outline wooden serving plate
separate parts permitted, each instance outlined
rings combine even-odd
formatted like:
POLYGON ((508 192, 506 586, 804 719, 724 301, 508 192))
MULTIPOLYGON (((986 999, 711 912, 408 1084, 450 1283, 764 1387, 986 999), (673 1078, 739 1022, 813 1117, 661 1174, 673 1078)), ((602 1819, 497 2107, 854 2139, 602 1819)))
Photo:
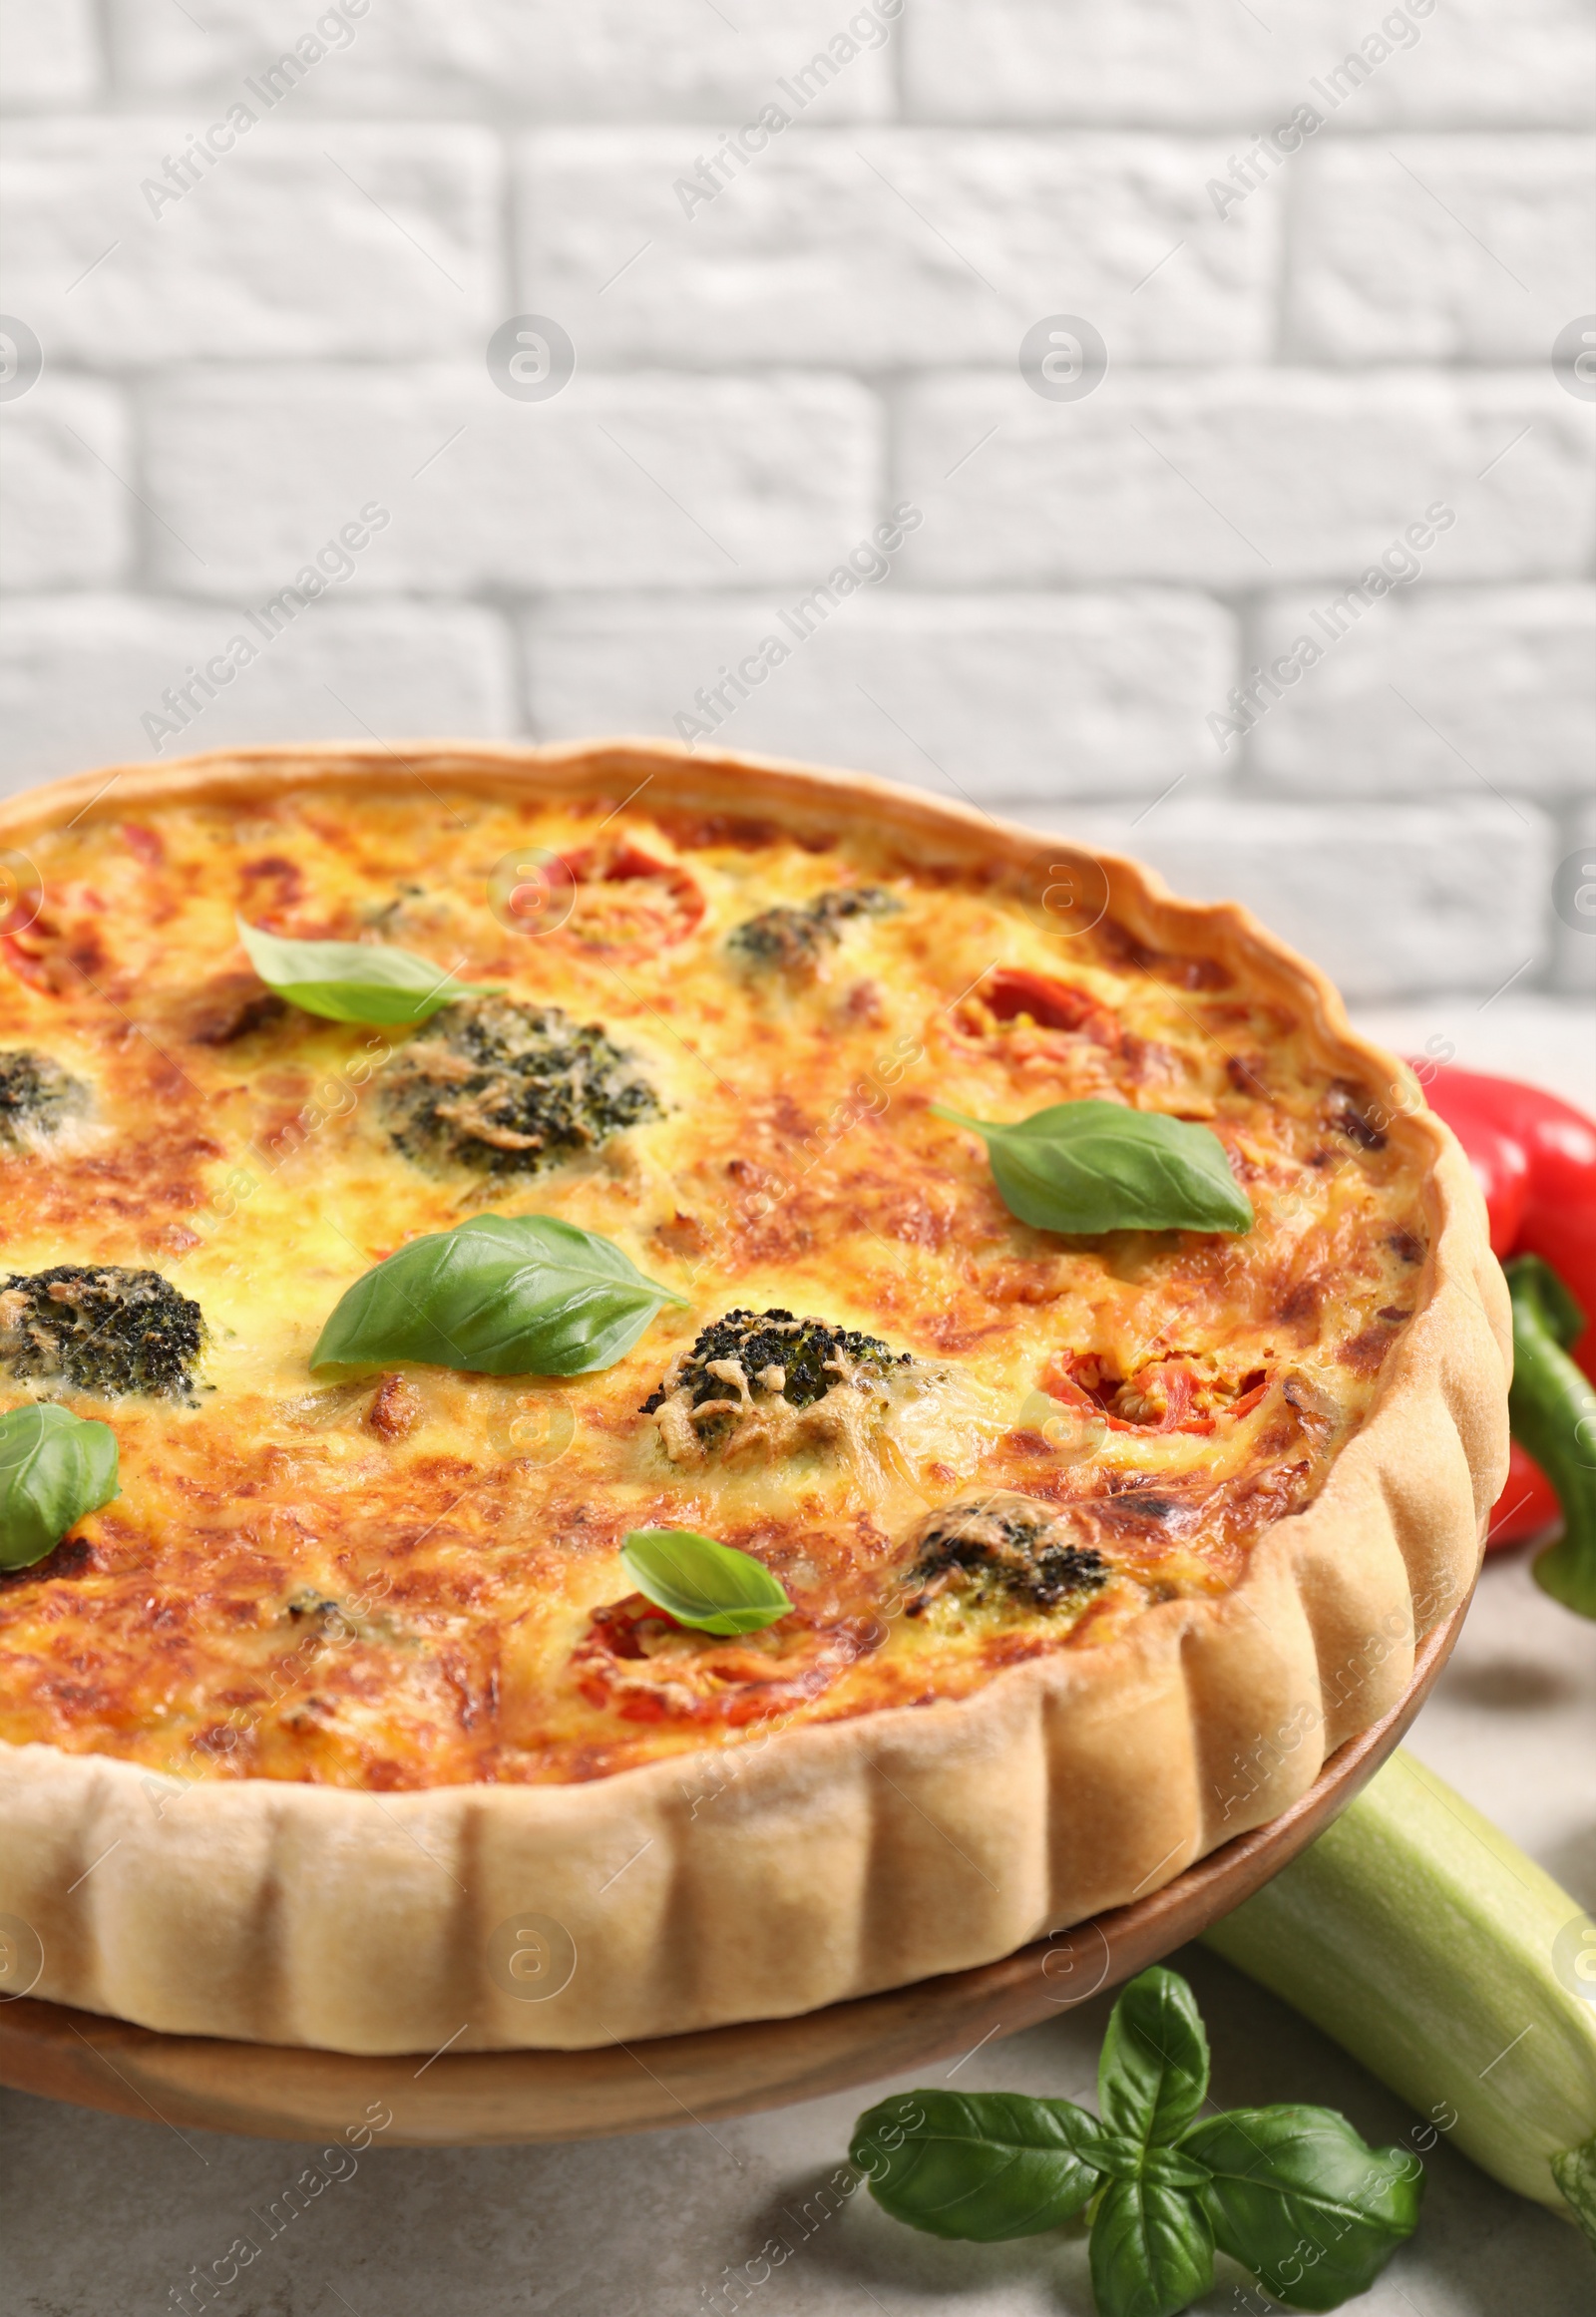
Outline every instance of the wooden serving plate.
POLYGON ((1335 1751, 1307 1795, 1272 1821, 1220 1847, 1157 1892, 987 1965, 788 2018, 580 2052, 533 2051, 370 2057, 158 2033, 119 2020, 25 1997, 0 2006, 0 2085, 143 2121, 282 2139, 311 2140, 341 2130, 379 2100, 393 2112, 383 2144, 449 2145, 554 2141, 621 2134, 792 2104, 923 2065, 1040 2021, 1126 1979, 1197 1935, 1271 1878, 1333 1819, 1398 1743, 1443 1667, 1466 1615, 1467 1599, 1420 1645, 1410 1686, 1385 1719, 1335 1751))

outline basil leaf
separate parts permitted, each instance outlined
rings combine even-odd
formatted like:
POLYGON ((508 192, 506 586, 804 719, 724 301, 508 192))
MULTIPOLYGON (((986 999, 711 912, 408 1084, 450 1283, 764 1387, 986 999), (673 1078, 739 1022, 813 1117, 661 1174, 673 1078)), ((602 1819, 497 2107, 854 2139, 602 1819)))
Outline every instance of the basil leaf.
POLYGON ((1372 2150, 1340 2114, 1320 2108, 1289 2105, 1229 2112, 1196 2124, 1181 2140, 1181 2149, 1205 2165, 1213 2177, 1199 2193, 1218 2245, 1252 2271, 1275 2297, 1293 2307, 1323 2312, 1366 2290, 1416 2223, 1424 2174, 1415 2157, 1396 2147, 1372 2150))
POLYGON ((304 1010, 332 1020, 388 1026, 415 1025, 462 996, 487 993, 488 985, 463 983, 427 960, 398 948, 357 943, 288 940, 249 926, 236 918, 238 936, 258 976, 279 995, 304 1010))
POLYGON ((1092 2142, 1096 2121, 1067 2102, 1000 2093, 960 2095, 924 2089, 886 2101, 859 2117, 850 2147, 851 2161, 868 2174, 873 2196, 895 2218, 941 2237, 988 2242, 1033 2234, 1059 2226, 1083 2209, 1099 2184, 1099 2172, 1076 2151, 1092 2142))
POLYGON ((1214 2238, 1203 2207, 1194 2195, 1144 2179, 1111 2180, 1093 2218, 1089 2249, 1091 2279, 1099 2317, 1171 2317, 1212 2288, 1214 2238))
POLYGON ((1223 1145, 1209 1128, 1159 1113, 1138 1111, 1103 1100, 1089 1099, 1056 1104, 1010 1124, 973 1119, 936 1102, 932 1113, 984 1136, 996 1185, 1012 1214, 1036 1228, 1063 1233, 1092 1234, 1120 1228, 1185 1228, 1213 1232, 1247 1232, 1255 1221, 1251 1203, 1232 1173, 1223 1145))
POLYGON ((1108 2132, 1081 2111, 1083 2124, 1091 2128, 1076 2131, 1072 2138, 1076 2153, 1110 2179, 1145 2179, 1159 2186, 1184 2189, 1201 2187, 1209 2177, 1206 2167, 1180 2150, 1146 2144, 1139 2140, 1108 2132))
POLYGON ((103 1421, 81 1418, 51 1401, 15 1407, 0 1418, 0 1569, 21 1569, 43 1559, 80 1518, 119 1495, 117 1433, 103 1421))
POLYGON ((1204 2186, 1210 2176, 1206 2167, 1182 2150, 1150 2145, 1141 2152, 1140 2174, 1151 2184, 1174 2189, 1195 2189, 1204 2186))
POLYGON ((1175 2140, 1201 2110, 1209 2079, 1209 2055, 1204 2028, 1189 1984, 1174 1971, 1154 1966, 1128 1983, 1113 2007, 1099 2059, 1099 2107, 1106 2128, 1142 2143, 1165 2145, 1175 2140))
POLYGON ((792 1609, 793 1603, 777 1579, 755 1557, 687 1529, 654 1529, 628 1532, 621 1549, 621 1558, 637 1589, 680 1623, 715 1635, 732 1636, 760 1631, 792 1609))
POLYGON ((310 1357, 312 1369, 413 1361, 490 1374, 576 1374, 610 1366, 631 1348, 664 1304, 686 1301, 640 1273, 621 1249, 607 1239, 546 1215, 478 1216, 447 1232, 425 1235, 404 1246, 349 1287, 329 1318, 310 1357))
MULTIPOLYGON (((1098 2124, 1088 2146, 1082 2142, 1077 2150, 1109 2178, 1136 2179, 1142 2176, 1147 2166, 1148 2151, 1140 2139, 1111 2133, 1098 2124)), ((1204 2176, 1194 2171, 1194 2179, 1204 2176)))

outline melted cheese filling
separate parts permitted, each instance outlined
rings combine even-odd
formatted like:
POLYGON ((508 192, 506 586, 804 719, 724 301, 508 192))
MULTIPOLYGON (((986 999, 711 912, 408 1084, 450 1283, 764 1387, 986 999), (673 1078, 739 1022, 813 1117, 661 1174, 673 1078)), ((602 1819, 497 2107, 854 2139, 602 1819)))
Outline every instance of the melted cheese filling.
POLYGON ((864 832, 803 845, 774 828, 427 794, 385 805, 324 790, 259 809, 170 808, 131 828, 90 820, 33 845, 47 900, 36 921, 0 938, 0 1048, 45 1053, 91 1090, 87 1111, 0 1144, 5 1271, 25 1275, 62 1263, 156 1268, 202 1308, 208 1339, 194 1402, 81 1394, 0 1372, 0 1406, 46 1392, 119 1432, 122 1494, 35 1567, 0 1579, 0 1738, 125 1756, 177 1776, 258 1775, 379 1787, 586 1778, 766 1728, 968 1693, 1017 1657, 1104 1642, 1157 1601, 1232 1587, 1263 1527, 1309 1501, 1367 1404, 1412 1300, 1423 1243, 1419 1182, 1300 1021, 1200 959, 1149 955, 1112 925, 1060 942, 999 881, 916 866, 864 832), (386 941, 607 1034, 647 1075, 659 1112, 535 1172, 487 1173, 400 1151, 384 1090, 412 1033, 334 1024, 270 1002, 236 947, 232 912, 293 938, 386 941), (307 1367, 320 1326, 349 1284, 406 1240, 482 1212, 547 1212, 605 1235, 681 1296, 614 1368, 569 1379, 493 1378, 419 1366, 330 1385, 307 1367), (1089 1094, 1203 1121, 1221 1136, 1258 1213, 1248 1236, 1121 1232, 1075 1241, 1026 1228, 1003 1208, 976 1138, 929 1115, 930 1100, 1000 1119, 1089 1094), (769 1399, 761 1432, 692 1453, 646 1401, 703 1327, 734 1309, 813 1315, 912 1355, 893 1383, 817 1415, 769 1399), (767 1561, 796 1603, 792 1618, 734 1643, 679 1629, 628 1593, 618 1542, 649 1524, 698 1528, 767 1561), (932 1586, 914 1575, 928 1517, 1000 1489, 1045 1508, 1098 1573, 1048 1605, 947 1568, 932 1586), (760 956, 726 938, 761 913, 868 885, 900 905, 815 913, 760 956))

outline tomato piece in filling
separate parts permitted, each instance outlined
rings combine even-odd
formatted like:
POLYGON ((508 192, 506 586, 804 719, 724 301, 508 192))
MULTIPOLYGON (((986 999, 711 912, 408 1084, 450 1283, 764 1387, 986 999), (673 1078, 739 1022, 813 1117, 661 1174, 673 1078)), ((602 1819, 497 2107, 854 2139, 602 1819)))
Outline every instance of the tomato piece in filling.
POLYGON ((1236 1397, 1228 1396, 1235 1386, 1216 1385, 1198 1376, 1182 1358, 1154 1361, 1128 1380, 1115 1376, 1095 1354, 1059 1354, 1041 1377, 1042 1390, 1066 1405, 1096 1412, 1114 1431, 1209 1433, 1220 1415, 1240 1417, 1259 1404, 1268 1386, 1263 1370, 1250 1371, 1242 1380, 1236 1397))
POLYGON ((578 1688, 589 1703, 632 1722, 687 1721, 738 1726, 796 1709, 818 1698, 858 1659, 880 1645, 885 1629, 865 1618, 823 1619, 797 1608, 760 1633, 724 1638, 684 1627, 639 1593, 597 1610, 572 1662, 578 1688))
POLYGON ((576 895, 567 929, 569 938, 588 950, 651 952, 684 941, 705 917, 706 901, 697 881, 682 867, 657 859, 625 839, 612 843, 598 843, 563 854, 560 861, 576 884, 576 895))
POLYGON ((1089 991, 1064 980, 1028 969, 1003 967, 991 972, 960 1006, 956 1018, 964 1035, 984 1040, 998 1039, 1016 1055, 1054 1053, 1061 1057, 1085 1043, 1117 1054, 1126 1043, 1116 1016, 1089 991))

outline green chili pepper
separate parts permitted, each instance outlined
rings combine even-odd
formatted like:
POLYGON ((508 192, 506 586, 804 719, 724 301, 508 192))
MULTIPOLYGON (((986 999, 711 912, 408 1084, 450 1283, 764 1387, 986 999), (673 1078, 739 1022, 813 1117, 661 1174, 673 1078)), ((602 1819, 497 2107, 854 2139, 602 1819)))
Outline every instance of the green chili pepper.
POLYGON ((1563 1510, 1563 1534, 1537 1557, 1532 1572, 1542 1588, 1569 1608, 1596 1619, 1596 1388, 1567 1353, 1584 1330, 1587 1317, 1555 1271, 1539 1256, 1522 1255, 1503 1266, 1513 1304, 1514 1375, 1509 1400, 1511 1428, 1551 1481, 1563 1510))

